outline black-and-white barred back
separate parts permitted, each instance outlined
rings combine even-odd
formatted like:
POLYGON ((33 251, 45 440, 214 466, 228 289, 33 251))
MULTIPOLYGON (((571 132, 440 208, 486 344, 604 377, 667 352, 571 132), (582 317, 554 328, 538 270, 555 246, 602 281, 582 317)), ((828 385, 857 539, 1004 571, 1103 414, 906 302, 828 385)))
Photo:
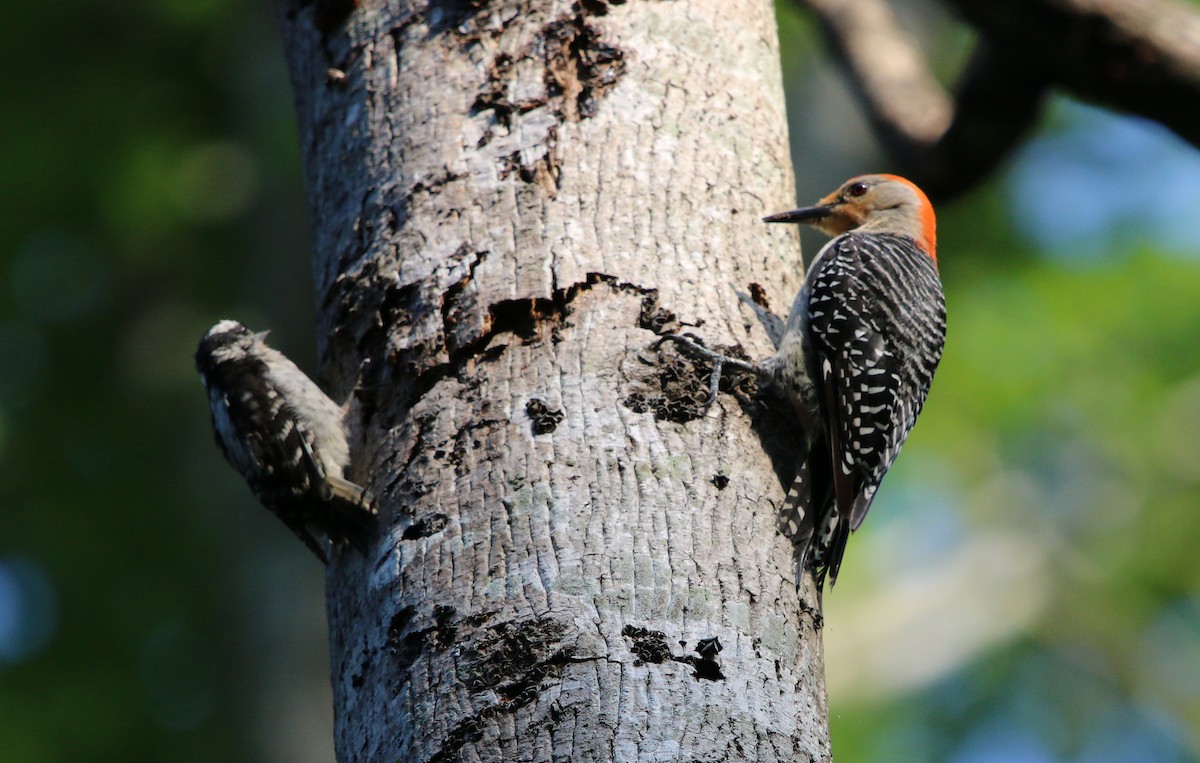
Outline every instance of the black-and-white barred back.
POLYGON ((336 544, 349 542, 365 555, 376 530, 375 502, 368 491, 344 477, 350 460, 343 409, 322 392, 314 382, 281 353, 265 344, 265 334, 255 334, 239 322, 223 319, 204 335, 196 354, 196 366, 208 392, 215 437, 222 452, 246 480, 258 499, 281 519, 323 562, 328 560, 322 537, 336 544))
POLYGON ((836 394, 836 422, 842 460, 839 465, 842 475, 862 477, 864 483, 851 512, 851 530, 861 525, 878 484, 895 459, 921 411, 942 353, 946 327, 946 313, 941 285, 931 259, 908 238, 890 234, 847 234, 830 243, 824 251, 824 261, 812 284, 809 314, 823 377, 830 377, 836 394))

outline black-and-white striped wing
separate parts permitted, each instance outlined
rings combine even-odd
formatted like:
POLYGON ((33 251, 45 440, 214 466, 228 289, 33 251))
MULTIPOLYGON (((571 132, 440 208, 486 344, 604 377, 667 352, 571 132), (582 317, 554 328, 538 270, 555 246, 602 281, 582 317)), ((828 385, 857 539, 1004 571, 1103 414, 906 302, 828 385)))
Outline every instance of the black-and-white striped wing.
POLYGON ((865 517, 881 480, 895 459, 922 408, 940 357, 945 333, 945 310, 941 287, 933 261, 909 238, 894 235, 849 233, 832 241, 812 279, 809 316, 822 384, 826 391, 837 509, 841 518, 849 518, 849 529, 856 529, 865 517))

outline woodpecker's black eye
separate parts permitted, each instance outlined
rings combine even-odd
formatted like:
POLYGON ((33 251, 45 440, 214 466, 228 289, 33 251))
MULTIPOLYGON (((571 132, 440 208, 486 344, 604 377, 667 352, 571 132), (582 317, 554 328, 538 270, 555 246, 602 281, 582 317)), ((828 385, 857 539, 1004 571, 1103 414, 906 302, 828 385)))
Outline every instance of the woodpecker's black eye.
POLYGON ((867 183, 863 182, 858 182, 849 186, 847 190, 847 195, 854 197, 861 197, 868 191, 869 187, 867 183))

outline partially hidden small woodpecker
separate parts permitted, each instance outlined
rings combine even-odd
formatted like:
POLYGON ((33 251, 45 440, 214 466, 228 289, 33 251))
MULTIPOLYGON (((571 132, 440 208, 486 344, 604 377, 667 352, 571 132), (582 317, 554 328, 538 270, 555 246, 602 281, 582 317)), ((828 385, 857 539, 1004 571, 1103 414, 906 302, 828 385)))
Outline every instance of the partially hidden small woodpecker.
POLYGON ((325 563, 328 558, 321 537, 334 544, 348 542, 366 556, 378 524, 373 498, 368 491, 344 477, 350 459, 343 410, 288 358, 265 343, 266 332, 254 333, 237 321, 221 320, 203 336, 195 356, 196 365, 209 396, 215 440, 228 461, 241 473, 258 499, 275 514, 325 563))
POLYGON ((813 206, 764 217, 765 222, 808 223, 833 237, 813 260, 788 318, 776 355, 759 366, 718 355, 677 334, 665 337, 714 359, 713 393, 722 364, 754 372, 765 386, 781 393, 794 410, 805 433, 795 476, 780 511, 780 527, 795 544, 800 571, 811 562, 819 589, 828 575, 831 586, 836 580, 849 534, 862 524, 883 478, 894 461, 921 411, 942 353, 946 327, 945 304, 937 268, 935 215, 927 196, 911 182, 895 175, 876 174, 854 177, 813 206))

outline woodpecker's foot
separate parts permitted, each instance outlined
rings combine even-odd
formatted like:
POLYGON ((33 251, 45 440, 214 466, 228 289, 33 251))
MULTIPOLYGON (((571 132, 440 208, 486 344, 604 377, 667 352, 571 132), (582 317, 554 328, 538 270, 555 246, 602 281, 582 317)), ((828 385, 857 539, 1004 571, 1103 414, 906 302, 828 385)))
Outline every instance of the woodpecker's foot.
POLYGON ((824 620, 821 609, 822 603, 821 601, 822 593, 818 587, 816 595, 816 604, 812 606, 801 598, 800 607, 801 612, 809 617, 814 631, 819 631, 823 628, 824 620))
POLYGON ((712 362, 712 370, 709 383, 709 394, 704 404, 705 409, 709 408, 716 400, 719 390, 720 381, 722 372, 725 367, 731 367, 758 377, 760 373, 760 369, 757 365, 713 351, 704 346, 696 340, 680 334, 667 334, 662 336, 654 346, 656 350, 668 341, 674 342, 686 351, 694 355, 702 357, 712 362))

